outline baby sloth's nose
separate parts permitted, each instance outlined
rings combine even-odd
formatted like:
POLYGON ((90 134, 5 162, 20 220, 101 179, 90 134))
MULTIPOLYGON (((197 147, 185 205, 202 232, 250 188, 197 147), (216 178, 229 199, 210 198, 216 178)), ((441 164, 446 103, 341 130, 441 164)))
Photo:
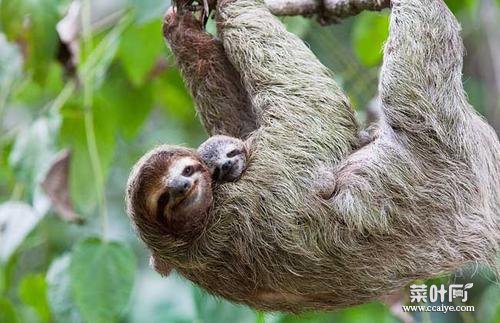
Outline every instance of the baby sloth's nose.
POLYGON ((191 184, 189 180, 181 178, 177 178, 179 179, 174 179, 170 182, 169 189, 170 193, 173 197, 177 197, 185 195, 191 186, 191 184))
POLYGON ((231 168, 233 163, 232 162, 231 160, 227 160, 222 166, 222 171, 227 171, 231 168))

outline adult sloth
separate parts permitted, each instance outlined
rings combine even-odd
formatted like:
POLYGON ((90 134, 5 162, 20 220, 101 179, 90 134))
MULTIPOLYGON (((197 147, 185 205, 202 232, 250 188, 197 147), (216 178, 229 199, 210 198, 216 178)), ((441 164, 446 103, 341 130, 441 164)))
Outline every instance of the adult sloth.
MULTIPOLYGON (((136 193, 139 187, 129 186, 129 211, 143 239, 161 261, 171 264, 181 274, 214 294, 261 309, 293 311, 339 307, 362 303, 387 294, 411 281, 448 271, 470 261, 493 261, 499 243, 500 175, 500 147, 494 131, 476 115, 466 101, 460 79, 463 51, 457 22, 441 0, 393 0, 390 34, 386 47, 380 87, 383 115, 379 123, 378 139, 355 152, 357 127, 346 99, 327 71, 304 44, 281 25, 258 0, 225 0, 218 3, 218 26, 227 57, 237 70, 254 107, 260 114, 260 128, 253 133, 249 150, 248 168, 239 181, 214 188, 214 203, 208 214, 205 230, 188 238, 176 239, 149 232, 141 232, 141 224, 148 219, 147 211, 136 206, 146 197, 136 193)), ((138 165, 134 176, 141 176, 141 169, 149 168, 146 163, 138 165)))

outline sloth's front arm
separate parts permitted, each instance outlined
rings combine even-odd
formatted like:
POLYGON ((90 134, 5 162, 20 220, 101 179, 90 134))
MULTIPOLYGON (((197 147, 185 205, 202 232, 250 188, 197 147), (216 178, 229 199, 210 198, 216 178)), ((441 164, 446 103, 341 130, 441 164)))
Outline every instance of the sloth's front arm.
POLYGON ((164 35, 175 57, 180 68, 184 79, 196 103, 197 111, 203 124, 209 135, 223 134, 239 138, 245 138, 257 128, 258 120, 245 89, 242 84, 239 75, 228 60, 221 42, 208 33, 202 30, 201 23, 188 11, 176 13, 172 6, 165 16, 164 27, 164 35))
POLYGON ((295 173, 297 177, 311 178, 312 165, 322 161, 334 164, 351 152, 355 145, 358 127, 347 98, 333 79, 330 71, 323 66, 307 46, 295 35, 287 31, 281 22, 270 13, 262 0, 222 0, 218 2, 217 19, 218 29, 227 56, 240 75, 256 111, 261 115, 261 126, 254 136, 255 141, 253 145, 255 154, 266 158, 249 161, 253 163, 286 164, 291 168, 285 172, 295 173))

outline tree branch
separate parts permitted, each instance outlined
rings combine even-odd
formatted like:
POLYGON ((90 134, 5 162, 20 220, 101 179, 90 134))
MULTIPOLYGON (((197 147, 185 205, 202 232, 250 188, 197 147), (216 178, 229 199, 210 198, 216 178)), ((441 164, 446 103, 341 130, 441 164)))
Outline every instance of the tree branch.
POLYGON ((320 18, 320 22, 327 23, 338 22, 340 19, 356 15, 365 10, 378 11, 390 7, 390 0, 265 0, 266 4, 272 13, 277 16, 291 16, 300 15, 305 16, 316 15, 320 18))

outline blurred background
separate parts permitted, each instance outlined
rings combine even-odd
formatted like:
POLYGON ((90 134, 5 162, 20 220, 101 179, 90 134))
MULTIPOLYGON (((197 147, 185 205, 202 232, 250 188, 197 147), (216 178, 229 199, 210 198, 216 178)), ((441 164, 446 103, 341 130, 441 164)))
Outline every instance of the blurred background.
MULTIPOLYGON (((397 322, 401 319, 383 303, 374 303, 334 312, 304 314, 299 316, 259 312, 212 297, 175 275, 163 279, 148 267, 148 252, 134 233, 125 212, 124 189, 131 167, 143 153, 160 143, 179 144, 195 147, 207 137, 195 114, 192 100, 185 88, 172 56, 164 42, 161 31, 162 16, 169 4, 166 0, 0 0, 0 322, 297 322, 397 322)), ((333 70, 338 81, 349 95, 361 119, 371 99, 375 96, 383 44, 388 32, 388 13, 365 13, 332 26, 321 27, 312 19, 297 17, 282 19, 287 27, 306 41, 322 62, 333 70)), ((500 132, 500 0, 448 0, 448 5, 462 23, 466 52, 463 81, 471 103, 500 132)), ((429 280, 426 284, 473 283, 467 304, 476 306, 475 313, 416 313, 411 315, 418 322, 500 322, 500 290, 491 272, 472 265, 448 276, 429 280)), ((409 303, 407 289, 403 294, 403 301, 409 303)), ((208 28, 215 30, 211 21, 208 28)))

